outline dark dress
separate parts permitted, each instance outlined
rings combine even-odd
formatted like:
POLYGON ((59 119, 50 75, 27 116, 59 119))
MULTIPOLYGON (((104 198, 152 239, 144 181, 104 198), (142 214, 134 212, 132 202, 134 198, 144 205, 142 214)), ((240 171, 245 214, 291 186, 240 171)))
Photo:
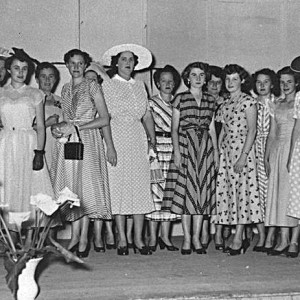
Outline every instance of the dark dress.
POLYGON ((199 107, 190 91, 178 94, 171 105, 180 111, 179 136, 179 144, 182 161, 182 168, 177 169, 172 158, 167 178, 163 202, 163 210, 170 210, 176 214, 197 215, 215 214, 216 202, 216 168, 214 160, 214 152, 212 140, 209 134, 209 126, 212 120, 215 109, 215 102, 213 97, 204 93, 199 107))

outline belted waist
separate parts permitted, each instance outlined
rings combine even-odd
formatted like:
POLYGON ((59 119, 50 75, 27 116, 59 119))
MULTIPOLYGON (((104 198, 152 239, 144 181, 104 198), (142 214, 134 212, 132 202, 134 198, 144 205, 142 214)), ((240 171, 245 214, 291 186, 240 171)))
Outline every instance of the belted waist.
POLYGON ((181 127, 182 131, 194 130, 197 131, 208 131, 209 128, 208 127, 193 125, 185 125, 187 126, 183 126, 181 127))
POLYGON ((94 118, 88 118, 84 119, 72 119, 67 121, 70 122, 70 123, 75 125, 81 123, 85 123, 90 122, 94 120, 94 118))
POLYGON ((155 135, 159 137, 162 137, 171 138, 171 132, 155 132, 155 135))

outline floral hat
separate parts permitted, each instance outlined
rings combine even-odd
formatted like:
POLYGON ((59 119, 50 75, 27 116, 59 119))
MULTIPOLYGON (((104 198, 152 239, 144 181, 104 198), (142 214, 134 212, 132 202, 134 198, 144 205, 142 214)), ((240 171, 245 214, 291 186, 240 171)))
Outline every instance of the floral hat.
POLYGON ((135 44, 120 44, 122 45, 117 45, 112 47, 106 51, 102 57, 102 64, 106 66, 110 66, 111 64, 111 58, 122 52, 129 51, 133 53, 137 56, 138 56, 138 63, 135 67, 135 70, 141 70, 147 68, 151 65, 152 61, 152 55, 150 51, 146 48, 142 46, 135 44))
POLYGON ((300 72, 300 56, 299 56, 294 59, 293 60, 291 63, 290 67, 292 71, 296 72, 300 72))

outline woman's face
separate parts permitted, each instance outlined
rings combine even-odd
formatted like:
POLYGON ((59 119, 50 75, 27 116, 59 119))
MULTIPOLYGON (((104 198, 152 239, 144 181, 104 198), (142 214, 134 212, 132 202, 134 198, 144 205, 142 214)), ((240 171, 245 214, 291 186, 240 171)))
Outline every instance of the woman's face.
POLYGON ((130 78, 132 73, 134 69, 134 58, 133 53, 129 51, 124 51, 126 52, 122 52, 118 60, 117 69, 118 67, 118 74, 122 77, 126 79, 130 78))
POLYGON ((16 59, 14 59, 10 67, 11 81, 11 82, 16 83, 24 83, 27 77, 28 71, 28 63, 26 62, 21 62, 20 60, 16 59))
POLYGON ((188 78, 190 82, 190 88, 195 88, 200 89, 204 85, 206 77, 205 73, 202 69, 198 68, 192 68, 189 74, 188 78))
POLYGON ((45 68, 41 70, 38 79, 37 77, 37 82, 39 86, 39 89, 46 93, 50 93, 52 90, 56 82, 56 79, 54 70, 51 68, 45 68))
POLYGON ((85 78, 89 80, 94 81, 97 83, 98 81, 98 77, 97 75, 94 71, 90 70, 92 71, 87 71, 84 76, 85 78))
POLYGON ((287 96, 295 92, 296 90, 296 82, 294 76, 290 74, 282 74, 280 77, 280 87, 281 93, 287 96))
POLYGON ((4 60, 0 60, 0 81, 1 83, 4 79, 6 74, 5 64, 5 61, 4 60))
POLYGON ((84 59, 83 56, 79 55, 73 55, 75 56, 71 57, 66 65, 69 71, 70 75, 74 78, 79 78, 84 76, 84 72, 86 68, 86 64, 84 59))
POLYGON ((222 79, 213 75, 212 75, 210 80, 208 81, 207 86, 207 92, 212 95, 216 97, 217 95, 218 97, 221 91, 222 85, 222 79))
POLYGON ((267 96, 271 94, 271 90, 273 86, 271 80, 270 76, 268 75, 263 74, 259 74, 257 77, 256 82, 255 81, 256 88, 258 95, 263 96, 267 96))
POLYGON ((232 73, 234 74, 230 74, 226 75, 225 82, 226 90, 227 88, 228 92, 232 94, 233 93, 240 92, 241 90, 241 86, 243 82, 240 77, 238 73, 232 73))
POLYGON ((162 72, 160 76, 160 81, 159 79, 158 86, 160 91, 165 94, 171 94, 175 86, 174 77, 173 79, 173 74, 169 72, 162 72))

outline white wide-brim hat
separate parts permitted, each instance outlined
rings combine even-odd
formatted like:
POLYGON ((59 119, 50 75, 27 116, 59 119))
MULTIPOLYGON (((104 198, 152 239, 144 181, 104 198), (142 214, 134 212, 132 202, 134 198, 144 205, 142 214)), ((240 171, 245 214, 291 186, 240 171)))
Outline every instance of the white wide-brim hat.
POLYGON ((142 46, 135 44, 120 44, 122 45, 118 45, 114 46, 106 51, 102 57, 101 62, 104 66, 110 66, 111 64, 111 58, 122 52, 129 51, 133 53, 137 56, 138 56, 138 63, 135 67, 135 70, 141 70, 147 68, 151 65, 152 61, 152 55, 150 51, 146 48, 142 46))
POLYGON ((94 71, 96 74, 101 76, 105 70, 101 65, 99 62, 91 62, 89 66, 85 71, 86 72, 90 71, 94 71))

